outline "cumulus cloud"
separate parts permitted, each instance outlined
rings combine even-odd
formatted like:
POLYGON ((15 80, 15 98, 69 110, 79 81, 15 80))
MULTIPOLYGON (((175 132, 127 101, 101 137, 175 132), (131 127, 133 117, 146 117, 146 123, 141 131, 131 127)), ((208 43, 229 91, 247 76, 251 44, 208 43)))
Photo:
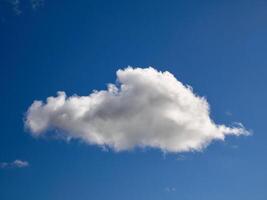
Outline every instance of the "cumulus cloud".
POLYGON ((12 162, 1 162, 0 164, 0 168, 4 169, 7 168, 24 168, 29 166, 29 163, 27 161, 19 160, 15 160, 12 162))
POLYGON ((193 93, 192 88, 179 82, 170 72, 161 72, 151 67, 147 68, 129 68, 117 70, 117 80, 116 84, 108 84, 107 90, 95 91, 87 96, 79 96, 75 95, 67 97, 65 92, 58 92, 56 97, 48 97, 46 102, 38 101, 34 101, 32 105, 28 109, 25 120, 25 124, 33 136, 38 137, 45 135, 48 132, 61 136, 68 139, 79 139, 89 144, 95 144, 104 147, 112 148, 116 151, 127 150, 137 147, 142 147, 158 148, 165 152, 174 152, 201 151, 214 140, 224 140, 226 135, 248 135, 249 133, 240 122, 232 127, 216 124, 210 117, 210 112, 209 105, 206 99, 193 93))

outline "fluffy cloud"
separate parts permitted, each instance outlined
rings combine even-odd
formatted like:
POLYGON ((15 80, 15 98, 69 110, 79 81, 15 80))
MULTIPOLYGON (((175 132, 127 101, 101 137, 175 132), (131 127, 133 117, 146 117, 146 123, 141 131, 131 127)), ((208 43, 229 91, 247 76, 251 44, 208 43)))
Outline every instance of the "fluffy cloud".
POLYGON ((12 162, 4 162, 0 163, 0 168, 4 169, 5 168, 24 168, 29 166, 29 163, 26 161, 20 160, 16 160, 12 162))
POLYGON ((225 136, 230 135, 236 136, 250 134, 240 123, 234 127, 230 127, 216 124, 210 117, 210 110, 207 100, 194 94, 191 87, 184 85, 174 77, 171 73, 158 71, 153 68, 129 68, 117 71, 117 84, 108 84, 107 90, 95 91, 87 96, 80 96, 74 95, 69 97, 63 92, 58 92, 57 97, 48 97, 46 102, 38 101, 34 101, 28 110, 26 115, 25 124, 33 136, 38 137, 43 135, 49 130, 57 130, 49 133, 57 134, 69 139, 79 139, 89 144, 94 144, 114 149, 116 151, 127 150, 137 147, 145 147, 158 148, 166 152, 174 152, 199 151, 205 148, 208 144, 214 140, 224 140, 225 136))

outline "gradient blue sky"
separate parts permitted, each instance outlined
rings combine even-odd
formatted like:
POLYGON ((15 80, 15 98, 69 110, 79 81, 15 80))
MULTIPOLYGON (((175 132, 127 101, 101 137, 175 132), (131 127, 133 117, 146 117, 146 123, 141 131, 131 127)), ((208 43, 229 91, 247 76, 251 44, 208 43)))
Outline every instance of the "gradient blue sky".
POLYGON ((242 0, 224 1, 136 1, 44 1, 44 5, 35 10, 31 9, 28 1, 21 1, 21 14, 17 15, 8 3, 1 1, 0 8, 0 85, 1 92, 0 105, 1 114, 0 119, 1 126, 0 139, 0 162, 11 162, 17 159, 29 161, 30 166, 25 168, 0 169, 0 200, 59 200, 83 200, 87 199, 108 200, 126 199, 131 200, 175 200, 179 199, 188 200, 267 200, 267 137, 265 129, 267 95, 266 91, 267 79, 267 1, 242 0), (44 100, 47 96, 55 95, 58 90, 64 90, 69 95, 76 94, 87 95, 94 89, 104 89, 106 83, 114 82, 116 70, 129 65, 142 67, 153 66, 157 69, 170 71, 183 83, 191 85, 196 93, 207 98, 211 106, 211 115, 215 122, 229 124, 238 120, 255 133, 251 137, 228 137, 225 142, 214 142, 203 152, 181 154, 170 154, 164 155, 158 150, 147 149, 116 153, 110 151, 106 152, 95 146, 90 146, 78 141, 67 142, 50 139, 34 139, 24 131, 23 116, 34 99, 44 100))

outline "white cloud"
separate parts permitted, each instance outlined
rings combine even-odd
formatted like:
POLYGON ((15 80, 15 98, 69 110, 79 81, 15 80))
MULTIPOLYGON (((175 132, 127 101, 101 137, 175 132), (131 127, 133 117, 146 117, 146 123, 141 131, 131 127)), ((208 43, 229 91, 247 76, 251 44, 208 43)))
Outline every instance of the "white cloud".
POLYGON ((20 160, 16 160, 12 162, 1 162, 0 164, 0 168, 4 169, 5 168, 24 168, 29 166, 29 163, 26 161, 20 160))
POLYGON ((209 115, 210 113, 209 105, 206 99, 193 93, 192 88, 181 83, 170 72, 160 72, 152 68, 133 68, 129 67, 125 69, 117 71, 117 85, 109 84, 107 90, 95 91, 87 96, 80 96, 74 95, 69 97, 63 92, 58 92, 57 97, 48 97, 46 102, 39 101, 35 101, 29 108, 26 115, 25 124, 33 136, 38 137, 44 135, 49 130, 58 130, 51 133, 70 139, 79 139, 88 143, 112 148, 116 151, 127 150, 137 147, 145 147, 158 148, 165 152, 173 152, 202 151, 212 140, 224 140, 225 136, 230 135, 247 135, 250 133, 239 123, 232 127, 215 124, 209 115))
POLYGON ((176 188, 174 187, 166 187, 165 190, 167 192, 175 192, 176 190, 176 188))
POLYGON ((186 158, 186 156, 182 155, 178 155, 176 159, 178 161, 184 161, 186 158))

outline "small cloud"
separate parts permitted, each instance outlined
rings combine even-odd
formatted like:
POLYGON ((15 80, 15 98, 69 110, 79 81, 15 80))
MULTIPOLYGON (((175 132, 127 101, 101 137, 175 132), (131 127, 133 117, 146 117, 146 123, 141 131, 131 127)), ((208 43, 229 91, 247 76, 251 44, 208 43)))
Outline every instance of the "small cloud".
POLYGON ((177 161, 184 161, 186 158, 186 156, 182 155, 178 155, 176 158, 177 161))
POLYGON ((0 3, 2 3, 9 6, 15 14, 16 15, 20 15, 22 14, 21 5, 21 1, 19 0, 2 0, 2 1, 0 0, 0 3))
POLYGON ((31 0, 31 6, 33 10, 39 9, 38 8, 43 6, 44 4, 44 0, 31 0))
POLYGON ((22 10, 20 8, 20 4, 21 4, 20 0, 10 0, 9 3, 13 6, 13 10, 16 15, 21 15, 22 14, 22 10))
POLYGON ((0 167, 1 169, 12 168, 22 168, 29 167, 29 165, 28 161, 18 160, 16 160, 12 162, 2 162, 0 163, 0 167))
POLYGON ((19 16, 23 13, 28 11, 30 7, 30 10, 36 10, 44 5, 44 0, 29 0, 25 1, 17 0, 0 0, 0 3, 8 4, 11 8, 13 11, 15 15, 19 16))
POLYGON ((237 145, 231 145, 231 148, 234 149, 238 149, 240 147, 237 145))
POLYGON ((228 111, 227 111, 224 113, 228 116, 232 116, 233 115, 232 112, 228 111))
POLYGON ((175 192, 176 190, 176 188, 174 187, 167 187, 163 190, 166 192, 175 192))

